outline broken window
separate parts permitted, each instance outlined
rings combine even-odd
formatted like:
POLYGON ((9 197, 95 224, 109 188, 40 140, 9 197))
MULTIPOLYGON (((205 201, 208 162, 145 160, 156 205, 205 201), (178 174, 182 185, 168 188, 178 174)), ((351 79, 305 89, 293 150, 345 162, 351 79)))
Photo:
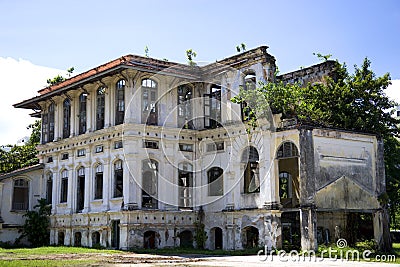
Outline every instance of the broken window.
POLYGON ((105 87, 101 87, 97 89, 96 108, 96 130, 99 130, 104 128, 105 122, 105 87))
POLYGON ((159 148, 159 145, 158 141, 156 141, 144 140, 143 145, 144 148, 157 149, 159 148))
POLYGON ((219 141, 221 142, 216 142, 208 143, 206 146, 206 151, 208 152, 219 151, 223 151, 224 149, 224 141, 219 141))
POLYGON ((52 204, 52 198, 53 182, 53 176, 51 172, 47 174, 46 191, 46 200, 47 204, 52 204))
POLYGON ((76 208, 77 212, 79 212, 83 210, 84 206, 85 185, 85 169, 86 168, 82 167, 78 169, 77 184, 77 204, 76 208))
POLYGON ((124 196, 123 195, 123 164, 122 160, 119 160, 114 163, 114 193, 113 197, 115 198, 124 196))
POLYGON ((179 143, 179 150, 182 151, 189 152, 193 152, 193 144, 191 144, 179 143))
POLYGON ((68 190, 68 172, 67 170, 63 170, 61 174, 61 181, 60 198, 60 203, 64 203, 67 202, 68 190))
MULTIPOLYGON (((256 88, 256 76, 254 72, 249 72, 245 75, 243 85, 243 90, 255 90, 256 88)), ((242 121, 247 121, 253 118, 254 116, 251 109, 245 101, 244 100, 241 104, 241 111, 242 121)))
POLYGON ((158 165, 157 161, 151 159, 142 161, 142 208, 155 209, 158 207, 157 197, 157 193, 158 173, 158 165))
POLYGON ((68 98, 64 100, 63 105, 63 138, 68 138, 70 135, 71 115, 71 103, 69 99, 68 98))
POLYGON ((42 116, 42 143, 44 144, 48 142, 50 142, 54 140, 54 103, 51 103, 48 108, 47 113, 43 113, 42 116))
POLYGON ((99 153, 103 152, 103 145, 99 145, 95 147, 95 153, 99 153))
POLYGON ((222 196, 223 194, 223 171, 221 168, 217 167, 213 167, 207 172, 208 182, 208 190, 209 196, 222 196))
POLYGON ((252 146, 251 146, 249 147, 248 147, 243 151, 241 161, 245 168, 244 171, 244 193, 255 193, 260 192, 260 188, 259 165, 259 156, 258 152, 256 148, 252 146))
POLYGON ((83 149, 78 149, 77 152, 77 157, 80 157, 85 156, 85 151, 87 150, 83 149))
POLYGON ((17 211, 24 211, 29 209, 29 181, 25 179, 18 179, 14 181, 13 195, 12 210, 17 211))
POLYGON ((96 167, 95 172, 95 176, 94 191, 95 189, 94 195, 94 199, 102 199, 103 197, 103 166, 102 164, 98 164, 96 167))
POLYGON ((204 94, 204 124, 205 128, 216 128, 221 126, 221 86, 220 86, 213 84, 210 88, 210 93, 208 94, 204 94))
POLYGON ((67 160, 69 158, 69 154, 67 153, 63 153, 61 156, 61 160, 67 160))
POLYGON ((189 129, 193 129, 192 116, 192 105, 191 100, 193 96, 192 89, 189 85, 180 85, 182 86, 178 86, 178 98, 177 102, 178 106, 177 105, 178 121, 178 127, 189 129))
POLYGON ((142 82, 142 123, 149 125, 157 125, 158 123, 157 97, 157 83, 154 81, 150 79, 143 79, 142 82))
POLYGON ((114 147, 115 149, 119 149, 123 147, 123 143, 122 140, 121 140, 114 142, 114 147))
POLYGON ((182 163, 177 167, 179 167, 178 174, 179 196, 179 207, 184 208, 191 208, 193 204, 192 205, 193 185, 193 180, 192 165, 188 163, 182 163))
POLYGON ((281 204, 285 208, 291 208, 295 207, 299 205, 299 164, 298 159, 299 155, 298 150, 296 146, 293 142, 287 141, 281 144, 277 151, 278 166, 279 188, 279 195, 281 204))
POLYGON ((86 120, 87 106, 87 95, 86 93, 82 93, 79 97, 79 116, 78 114, 79 120, 79 134, 83 134, 86 132, 87 128, 86 120))
POLYGON ((125 104, 125 84, 126 84, 125 80, 122 79, 118 81, 116 85, 116 95, 115 100, 116 98, 116 108, 115 121, 115 125, 117 125, 122 124, 124 120, 125 104))

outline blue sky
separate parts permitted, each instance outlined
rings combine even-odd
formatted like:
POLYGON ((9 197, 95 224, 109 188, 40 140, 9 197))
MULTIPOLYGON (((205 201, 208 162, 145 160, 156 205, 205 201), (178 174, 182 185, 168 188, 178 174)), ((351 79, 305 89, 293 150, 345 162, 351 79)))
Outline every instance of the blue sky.
MULTIPOLYGON (((145 46, 149 46, 149 56, 157 58, 166 58, 172 61, 185 62, 185 51, 190 48, 197 52, 197 61, 211 62, 235 54, 236 44, 245 43, 248 49, 268 44, 270 53, 275 56, 281 73, 292 71, 302 66, 309 66, 319 61, 312 53, 332 54, 334 59, 346 62, 348 66, 360 65, 366 55, 371 59, 373 68, 378 76, 390 71, 392 79, 400 79, 400 1, 395 0, 369 1, 341 1, 242 1, 179 1, 175 0, 165 1, 56 1, 0 0, 0 58, 6 63, 14 60, 19 63, 27 61, 38 67, 46 67, 48 72, 36 69, 30 73, 26 70, 17 72, 15 77, 26 80, 23 87, 17 83, 13 83, 23 94, 17 101, 34 96, 34 92, 45 86, 45 78, 54 76, 54 71, 61 70, 74 66, 78 73, 126 54, 136 54, 143 55, 145 46)), ((1 88, 2 82, 0 73, 0 91, 6 96, 0 98, 3 106, 9 106, 16 102, 5 94, 7 88, 1 88)), ((9 120, 0 115, 1 132, 9 132, 9 120)), ((0 145, 7 140, 0 134, 0 145)), ((10 79, 15 76, 2 74, 10 79)))

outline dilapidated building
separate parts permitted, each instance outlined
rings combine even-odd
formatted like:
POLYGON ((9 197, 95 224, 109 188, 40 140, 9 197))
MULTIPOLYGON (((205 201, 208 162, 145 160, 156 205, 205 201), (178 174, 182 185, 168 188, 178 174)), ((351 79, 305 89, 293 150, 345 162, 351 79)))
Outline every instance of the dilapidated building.
MULTIPOLYGON (((259 120, 257 127, 250 127, 245 120, 245 104, 240 105, 230 101, 241 89, 252 90, 259 83, 275 82, 276 78, 288 82, 321 82, 324 76, 333 74, 333 63, 329 61, 275 78, 275 58, 262 46, 204 66, 188 65, 133 55, 124 56, 39 91, 39 95, 13 105, 17 108, 33 109, 42 120, 41 144, 38 148, 41 165, 39 183, 42 191, 34 195, 45 196, 52 205, 51 226, 51 243, 78 246, 103 246, 124 249, 135 247, 155 248, 162 247, 196 246, 195 233, 203 225, 207 236, 205 248, 234 250, 265 245, 269 248, 285 245, 300 246, 304 249, 315 249, 318 244, 333 242, 340 238, 373 238, 382 245, 384 233, 387 229, 384 210, 378 200, 385 188, 382 142, 375 135, 304 125, 295 120, 282 120, 278 113, 259 120), (356 228, 358 236, 351 236, 356 228)), ((19 210, 7 199, 14 199, 10 191, 3 187, 1 214, 3 221, 19 210)), ((29 185, 29 177, 8 176, 10 187, 19 185, 22 178, 29 185)), ((0 229, 0 240, 4 235, 0 229)), ((0 183, 6 180, 0 177, 0 183)))

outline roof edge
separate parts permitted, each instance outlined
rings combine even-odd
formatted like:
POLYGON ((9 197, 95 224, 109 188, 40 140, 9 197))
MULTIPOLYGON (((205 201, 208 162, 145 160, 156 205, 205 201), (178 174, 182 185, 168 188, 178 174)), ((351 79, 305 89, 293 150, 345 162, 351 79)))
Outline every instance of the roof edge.
POLYGON ((45 168, 43 163, 38 163, 40 164, 37 164, 23 168, 18 169, 10 172, 9 173, 1 174, 0 177, 0 181, 1 181, 8 178, 19 175, 23 174, 30 171, 33 171, 45 168))

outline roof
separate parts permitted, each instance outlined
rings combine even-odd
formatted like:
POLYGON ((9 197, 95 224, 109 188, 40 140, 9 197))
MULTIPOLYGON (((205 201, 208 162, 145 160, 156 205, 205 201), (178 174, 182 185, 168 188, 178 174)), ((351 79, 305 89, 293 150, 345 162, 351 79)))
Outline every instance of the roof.
POLYGON ((22 168, 18 169, 8 173, 2 174, 0 176, 0 181, 1 181, 8 178, 23 174, 28 172, 37 170, 42 169, 44 168, 44 164, 40 163, 41 164, 38 164, 22 168))
POLYGON ((184 78, 195 81, 200 79, 205 71, 212 72, 221 71, 221 67, 237 67, 246 62, 256 59, 271 60, 275 61, 274 57, 270 55, 266 52, 267 46, 262 46, 257 48, 235 55, 202 67, 194 66, 173 62, 135 55, 126 55, 94 68, 70 78, 62 82, 47 87, 38 91, 39 96, 34 97, 13 105, 16 108, 23 108, 37 110, 41 109, 38 103, 49 99, 55 96, 65 94, 67 91, 82 88, 88 83, 98 81, 107 76, 119 73, 123 70, 128 69, 132 69, 154 73, 164 74, 172 76, 184 78))

